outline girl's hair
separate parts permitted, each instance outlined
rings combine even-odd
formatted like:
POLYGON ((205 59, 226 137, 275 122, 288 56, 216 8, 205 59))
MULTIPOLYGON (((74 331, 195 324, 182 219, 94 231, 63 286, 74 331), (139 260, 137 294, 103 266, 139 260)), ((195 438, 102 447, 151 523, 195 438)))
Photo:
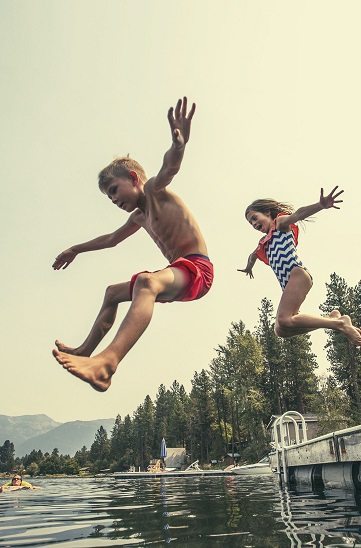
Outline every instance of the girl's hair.
POLYGON ((142 166, 135 160, 131 158, 128 155, 124 157, 119 157, 114 160, 99 173, 99 187, 102 192, 105 192, 110 183, 114 178, 119 177, 126 177, 131 178, 130 171, 135 171, 143 183, 146 182, 146 175, 144 170, 142 166))
POLYGON ((275 219, 279 213, 291 214, 295 211, 293 206, 290 204, 281 202, 271 199, 257 199, 248 206, 245 211, 245 215, 246 217, 250 210, 270 215, 272 219, 275 219))

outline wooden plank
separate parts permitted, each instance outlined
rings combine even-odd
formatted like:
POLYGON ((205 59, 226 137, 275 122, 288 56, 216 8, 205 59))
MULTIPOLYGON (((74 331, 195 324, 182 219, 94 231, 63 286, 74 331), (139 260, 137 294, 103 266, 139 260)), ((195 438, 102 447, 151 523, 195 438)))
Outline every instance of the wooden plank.
POLYGON ((361 461, 361 429, 359 426, 357 430, 353 430, 352 432, 336 433, 335 437, 336 437, 339 449, 339 457, 341 462, 346 462, 361 461))
POLYGON ((318 464, 338 462, 338 456, 333 435, 329 435, 321 438, 317 438, 301 444, 285 448, 287 466, 300 466, 318 464))

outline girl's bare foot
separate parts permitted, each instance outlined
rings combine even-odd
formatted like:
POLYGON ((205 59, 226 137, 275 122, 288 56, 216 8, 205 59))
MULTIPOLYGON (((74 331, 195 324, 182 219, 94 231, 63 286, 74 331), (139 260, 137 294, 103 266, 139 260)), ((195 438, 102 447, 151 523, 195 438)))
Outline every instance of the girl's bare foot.
MULTIPOLYGON (((341 318, 341 314, 339 310, 336 309, 330 312, 329 317, 334 318, 341 318)), ((357 331, 361 336, 361 329, 355 326, 353 326, 357 331)), ((358 343, 357 346, 359 346, 358 343)))
POLYGON ((86 356, 86 357, 90 356, 90 353, 85 352, 81 347, 74 348, 66 346, 65 344, 58 340, 55 340, 55 344, 60 352, 64 352, 68 354, 80 356, 86 356))
POLYGON ((361 333, 359 329, 354 326, 353 325, 351 320, 349 316, 345 315, 340 317, 340 320, 342 320, 342 324, 344 324, 340 327, 339 331, 343 333, 350 341, 352 343, 358 347, 361 346, 361 333))
POLYGON ((114 365, 108 362, 105 358, 100 356, 92 357, 77 356, 54 349, 52 353, 57 361, 69 372, 75 376, 88 383, 96 390, 102 392, 106 391, 109 387, 111 383, 111 378, 115 371, 114 365))

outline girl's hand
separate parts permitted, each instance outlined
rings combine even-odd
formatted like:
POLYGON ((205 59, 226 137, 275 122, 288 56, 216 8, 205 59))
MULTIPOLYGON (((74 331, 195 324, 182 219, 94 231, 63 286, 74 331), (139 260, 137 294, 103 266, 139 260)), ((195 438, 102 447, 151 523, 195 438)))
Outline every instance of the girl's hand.
POLYGON ((341 190, 335 194, 336 191, 338 187, 337 185, 330 193, 328 196, 324 196, 324 193, 323 188, 321 188, 320 203, 323 209, 334 208, 339 209, 341 208, 335 205, 335 204, 343 202, 343 200, 339 200, 335 199, 337 198, 345 191, 341 190))
POLYGON ((58 255, 55 260, 52 266, 54 270, 58 270, 62 268, 64 269, 74 260, 77 255, 77 253, 71 248, 69 248, 58 255))
POLYGON ((252 270, 252 268, 247 267, 244 269, 237 269, 237 271, 242 272, 243 272, 252 279, 254 278, 252 270))

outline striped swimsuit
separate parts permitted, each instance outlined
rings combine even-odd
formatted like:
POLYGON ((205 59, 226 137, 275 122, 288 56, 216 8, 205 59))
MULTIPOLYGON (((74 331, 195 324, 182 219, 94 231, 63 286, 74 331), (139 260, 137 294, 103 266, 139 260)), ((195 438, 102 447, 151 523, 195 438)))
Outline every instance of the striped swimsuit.
POLYGON ((298 227, 292 224, 290 232, 284 232, 277 229, 273 226, 269 233, 259 243, 257 250, 257 257, 265 263, 270 265, 276 276, 283 290, 284 290, 288 282, 291 272, 294 267, 300 267, 307 271, 298 256, 296 248, 298 241, 298 227))
POLYGON ((288 232, 282 232, 279 230, 275 230, 265 249, 269 264, 274 272, 283 290, 285 289, 291 272, 294 267, 303 267, 302 263, 298 257, 296 249, 296 244, 292 230, 288 232))

